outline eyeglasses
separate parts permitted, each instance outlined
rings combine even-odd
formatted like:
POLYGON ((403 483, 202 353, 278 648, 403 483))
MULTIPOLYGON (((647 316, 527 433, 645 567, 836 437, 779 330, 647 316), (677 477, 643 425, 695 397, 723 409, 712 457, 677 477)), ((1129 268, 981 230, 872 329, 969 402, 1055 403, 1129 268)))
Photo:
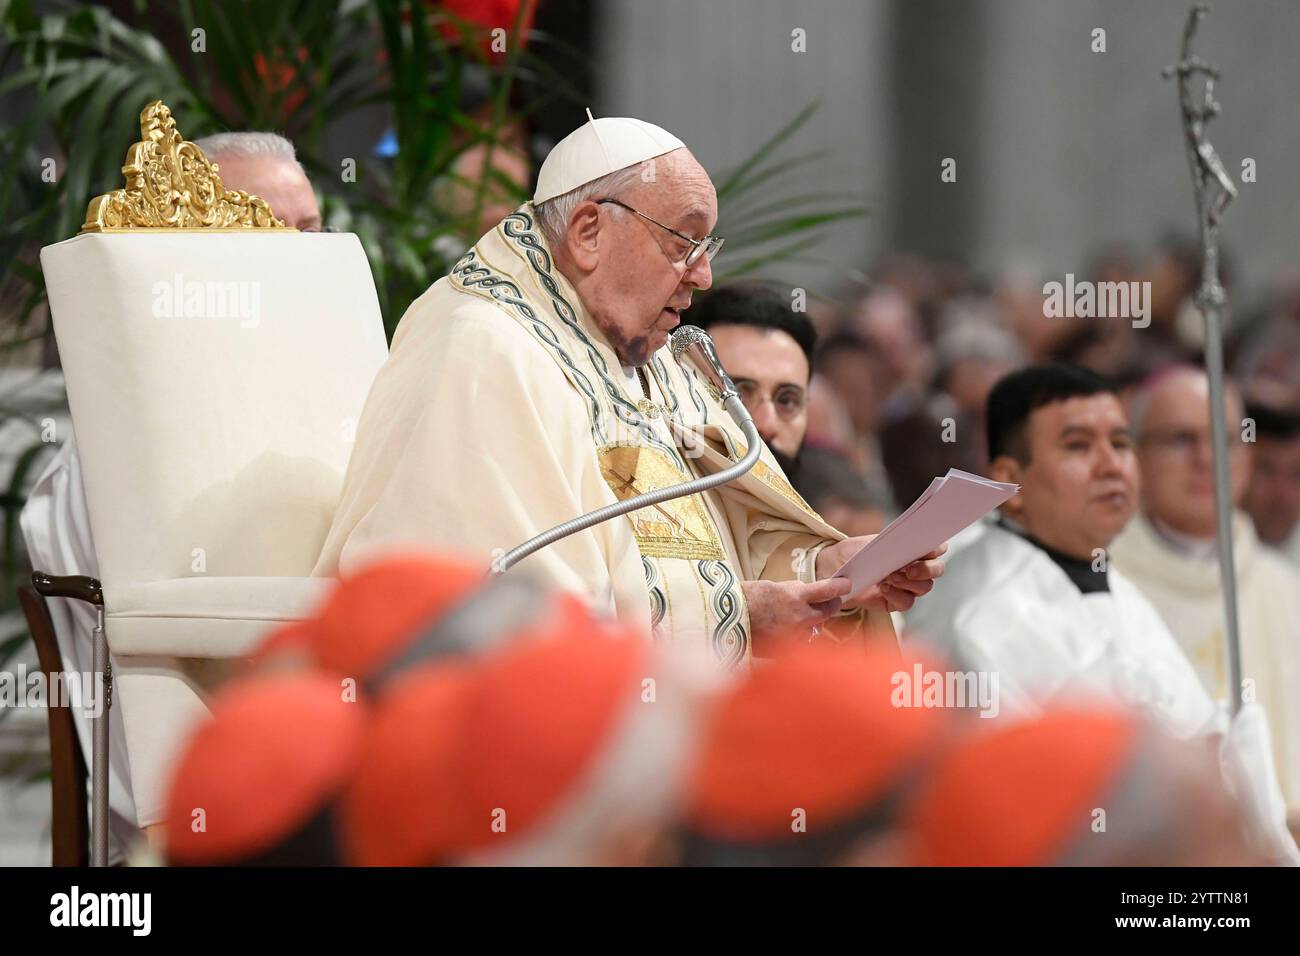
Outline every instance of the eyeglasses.
POLYGON ((630 206, 616 199, 607 198, 595 201, 599 204, 604 203, 614 204, 631 212, 690 244, 691 248, 681 261, 688 269, 698 263, 702 256, 712 261, 724 243, 724 239, 716 236, 707 236, 703 239, 699 240, 687 236, 630 206))
POLYGON ((742 402, 751 413, 755 414, 765 400, 770 400, 778 417, 788 421, 798 417, 807 407, 806 392, 792 385, 779 387, 771 397, 764 393, 758 383, 750 379, 738 378, 734 381, 742 402))

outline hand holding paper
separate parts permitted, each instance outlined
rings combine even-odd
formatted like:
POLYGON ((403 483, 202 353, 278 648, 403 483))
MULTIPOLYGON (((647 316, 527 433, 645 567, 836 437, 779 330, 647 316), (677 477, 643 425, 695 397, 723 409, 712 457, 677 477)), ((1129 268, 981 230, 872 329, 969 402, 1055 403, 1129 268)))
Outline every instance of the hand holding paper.
POLYGON ((1018 491, 1019 485, 994 481, 956 469, 950 469, 944 477, 935 478, 923 494, 902 514, 846 561, 832 576, 850 579, 853 595, 881 581, 894 571, 932 552, 953 536, 1005 501, 1018 491))

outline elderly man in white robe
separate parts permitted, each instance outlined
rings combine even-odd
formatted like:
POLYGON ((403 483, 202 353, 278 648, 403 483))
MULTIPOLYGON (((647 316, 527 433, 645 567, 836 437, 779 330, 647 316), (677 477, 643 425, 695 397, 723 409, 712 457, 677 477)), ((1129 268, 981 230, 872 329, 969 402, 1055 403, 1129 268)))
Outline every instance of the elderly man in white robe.
MULTIPOLYGON (((221 677, 225 668, 213 660, 140 658, 127 670, 113 662, 116 706, 109 708, 109 864, 123 861, 140 830, 161 827, 166 772, 171 753, 191 721, 207 711, 200 698, 201 690, 221 677)), ((100 571, 92 537, 75 436, 70 433, 33 485, 19 519, 32 567, 57 575, 82 575, 99 578, 100 571)), ((302 231, 321 231, 321 218, 315 195, 290 141, 272 132, 241 131, 217 134, 194 142, 219 166, 224 185, 262 197, 286 224, 302 231)), ((54 598, 47 601, 65 671, 85 673, 93 672, 92 634, 96 620, 94 609, 82 601, 54 598)), ((91 766, 91 716, 73 702, 72 708, 87 767, 91 766)))
MULTIPOLYGON (((1221 702, 1229 698, 1226 628, 1218 565, 1208 380, 1204 369, 1176 365, 1141 387, 1130 408, 1141 478, 1141 509, 1112 545, 1112 559, 1154 605, 1192 663, 1211 697, 1221 702)), ((1262 546, 1246 513, 1234 514, 1233 537, 1244 690, 1267 714, 1279 778, 1293 817, 1300 811, 1300 575, 1279 556, 1262 546)), ((1251 444, 1242 440, 1244 408, 1238 391, 1230 385, 1226 394, 1231 498, 1239 505, 1250 478, 1251 444)))
MULTIPOLYGON (((405 313, 362 413, 338 511, 314 573, 345 574, 380 553, 414 547, 448 550, 487 562, 553 525, 608 504, 724 468, 745 454, 743 435, 693 368, 678 364, 666 346, 694 292, 712 284, 710 261, 722 243, 710 233, 717 219, 716 192, 707 174, 679 139, 657 126, 629 118, 592 119, 561 141, 543 163, 534 197, 488 233, 405 313)), ((943 570, 937 551, 856 595, 832 574, 861 544, 824 523, 795 492, 765 447, 753 471, 728 486, 637 511, 560 541, 520 562, 516 570, 582 596, 597 610, 619 616, 648 635, 705 649, 726 666, 741 665, 794 632, 806 636, 831 616, 866 611, 881 630, 889 627, 887 611, 909 607, 943 570)))
POLYGON ((1269 748, 1267 728, 1257 707, 1230 726, 1226 712, 1211 699, 1193 667, 1151 603, 1109 560, 1108 548, 1133 515, 1137 504, 1138 467, 1124 408, 1110 383, 1085 368, 1061 364, 1028 367, 1002 378, 988 397, 986 423, 992 478, 1021 485, 1020 491, 1003 505, 1000 521, 949 560, 948 573, 928 599, 906 615, 905 641, 929 641, 958 666, 997 675, 999 712, 1013 719, 1071 702, 1117 703, 1143 714, 1176 738, 1229 736, 1220 749, 1227 777, 1243 798, 1258 847, 1275 859, 1297 860, 1269 748))

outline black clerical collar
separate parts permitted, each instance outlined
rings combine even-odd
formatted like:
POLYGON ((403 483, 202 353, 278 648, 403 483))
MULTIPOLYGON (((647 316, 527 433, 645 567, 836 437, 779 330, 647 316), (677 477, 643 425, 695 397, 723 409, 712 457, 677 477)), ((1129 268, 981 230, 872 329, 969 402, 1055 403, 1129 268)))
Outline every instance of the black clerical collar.
POLYGON ((1091 561, 1067 555, 1042 543, 1016 524, 1008 521, 1003 517, 999 517, 997 524, 1004 529, 1017 535, 1040 550, 1059 566, 1070 580, 1083 594, 1109 591, 1107 566, 1104 561, 1101 570, 1094 570, 1091 561))

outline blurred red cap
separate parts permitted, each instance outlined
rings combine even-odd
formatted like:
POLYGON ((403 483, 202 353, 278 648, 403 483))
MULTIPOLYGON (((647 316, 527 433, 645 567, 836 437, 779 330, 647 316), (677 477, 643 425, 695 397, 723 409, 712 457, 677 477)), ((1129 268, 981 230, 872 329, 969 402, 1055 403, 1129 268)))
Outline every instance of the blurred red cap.
MULTIPOLYGON (((361 705, 344 701, 338 681, 318 674, 260 677, 231 685, 214 695, 211 706, 212 717, 197 729, 178 760, 170 789, 166 821, 167 855, 171 862, 184 865, 211 865, 242 862, 266 853, 293 836, 325 810, 351 776, 358 758, 364 721, 361 705)), ((320 846, 301 862, 321 862, 332 858, 331 847, 320 846)))
POLYGON ((1120 775, 1136 744, 1139 727, 1133 718, 1116 711, 1069 709, 997 727, 963 740, 938 763, 907 814, 914 866, 1046 866, 1092 823, 1091 812, 1120 775))

